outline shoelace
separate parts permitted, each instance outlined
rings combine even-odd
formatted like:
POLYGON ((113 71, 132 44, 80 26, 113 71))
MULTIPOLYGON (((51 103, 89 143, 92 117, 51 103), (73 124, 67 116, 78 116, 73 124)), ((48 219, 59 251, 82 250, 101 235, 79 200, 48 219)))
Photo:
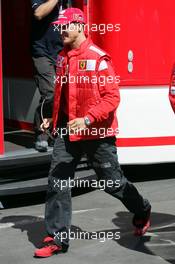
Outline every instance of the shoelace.
POLYGON ((62 248, 61 246, 56 245, 54 241, 49 241, 51 242, 45 242, 46 245, 43 247, 45 248, 49 247, 53 250, 57 248, 59 250, 63 249, 62 248))

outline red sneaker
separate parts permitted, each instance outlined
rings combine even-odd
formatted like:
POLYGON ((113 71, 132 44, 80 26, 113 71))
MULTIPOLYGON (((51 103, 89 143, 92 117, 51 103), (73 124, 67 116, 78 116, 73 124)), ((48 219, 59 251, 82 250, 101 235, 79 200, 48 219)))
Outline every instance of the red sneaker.
POLYGON ((65 253, 67 250, 67 248, 63 250, 62 246, 57 245, 54 243, 54 239, 53 238, 48 236, 49 237, 45 237, 43 241, 46 245, 43 247, 39 249, 36 249, 34 253, 34 256, 37 257, 44 258, 49 257, 55 254, 61 253, 65 253))
POLYGON ((141 218, 143 219, 136 217, 138 216, 134 216, 133 221, 133 225, 135 226, 134 233, 135 236, 143 236, 147 231, 151 224, 150 221, 150 217, 151 209, 149 209, 145 218, 141 218))
POLYGON ((54 241, 53 237, 49 236, 48 236, 43 239, 43 243, 47 243, 52 242, 54 241))

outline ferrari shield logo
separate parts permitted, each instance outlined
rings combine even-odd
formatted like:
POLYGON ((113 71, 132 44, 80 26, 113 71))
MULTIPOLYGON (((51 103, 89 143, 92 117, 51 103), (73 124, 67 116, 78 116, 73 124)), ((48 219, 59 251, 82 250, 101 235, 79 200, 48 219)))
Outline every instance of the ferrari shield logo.
POLYGON ((79 70, 83 71, 87 69, 87 61, 86 60, 82 60, 80 61, 79 62, 79 70))

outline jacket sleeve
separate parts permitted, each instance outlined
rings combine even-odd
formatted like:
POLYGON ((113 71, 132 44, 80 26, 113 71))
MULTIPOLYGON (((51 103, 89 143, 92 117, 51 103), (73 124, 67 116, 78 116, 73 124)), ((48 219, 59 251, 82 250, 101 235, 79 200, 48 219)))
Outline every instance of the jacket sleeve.
POLYGON ((108 118, 110 112, 112 112, 116 110, 118 106, 120 101, 120 97, 118 84, 119 80, 114 71, 112 64, 109 60, 102 60, 99 66, 98 71, 98 85, 101 98, 100 102, 95 106, 90 109, 87 113, 86 116, 90 119, 91 123, 96 122, 100 122, 108 118))

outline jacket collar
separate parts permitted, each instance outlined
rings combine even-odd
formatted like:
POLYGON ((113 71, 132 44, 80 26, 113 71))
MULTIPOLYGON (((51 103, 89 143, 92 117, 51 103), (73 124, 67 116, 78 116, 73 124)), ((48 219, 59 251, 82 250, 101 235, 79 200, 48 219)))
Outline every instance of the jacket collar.
POLYGON ((91 43, 92 45, 92 41, 89 36, 85 41, 82 42, 79 48, 70 50, 69 51, 65 49, 65 52, 68 57, 77 56, 85 52, 87 48, 91 43))

